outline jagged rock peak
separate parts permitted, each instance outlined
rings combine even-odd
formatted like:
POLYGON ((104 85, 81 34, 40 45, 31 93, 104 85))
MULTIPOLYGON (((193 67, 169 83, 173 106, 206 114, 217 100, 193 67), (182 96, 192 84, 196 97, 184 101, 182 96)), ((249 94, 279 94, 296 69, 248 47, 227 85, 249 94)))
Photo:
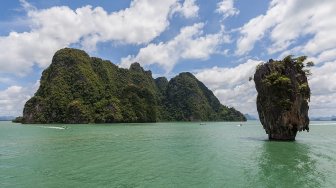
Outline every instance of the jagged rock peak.
POLYGON ((77 49, 71 48, 64 48, 59 50, 57 50, 52 59, 52 64, 58 63, 61 64, 82 63, 88 63, 88 61, 90 58, 90 57, 85 51, 77 49))
POLYGON ((140 63, 136 62, 135 62, 131 64, 129 70, 134 71, 140 72, 144 72, 144 70, 141 66, 140 63))
POLYGON ((152 77, 152 72, 150 70, 146 70, 146 71, 142 68, 144 67, 141 67, 140 63, 136 62, 135 62, 131 64, 129 70, 132 71, 138 72, 140 73, 144 73, 149 76, 152 77))

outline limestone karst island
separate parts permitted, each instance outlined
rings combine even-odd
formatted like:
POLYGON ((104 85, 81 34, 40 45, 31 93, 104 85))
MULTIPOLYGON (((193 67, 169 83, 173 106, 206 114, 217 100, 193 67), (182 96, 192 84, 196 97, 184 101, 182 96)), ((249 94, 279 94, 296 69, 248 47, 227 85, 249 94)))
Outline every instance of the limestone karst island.
MULTIPOLYGON (((19 117, 14 121, 29 124, 58 123, 80 124, 91 123, 113 123, 187 121, 246 121, 245 116, 237 110, 223 106, 210 90, 192 74, 187 72, 181 73, 169 81, 164 77, 153 78, 151 71, 146 71, 137 63, 133 63, 128 69, 120 68, 109 61, 94 57, 90 57, 87 53, 81 50, 70 48, 65 48, 56 52, 49 67, 43 71, 39 88, 33 97, 26 102, 23 112, 23 117, 19 117)), ((313 66, 313 62, 304 63, 307 57, 303 56, 295 58, 289 56, 280 61, 270 60, 266 63, 259 64, 254 75, 254 80, 258 94, 257 99, 257 108, 260 120, 270 140, 294 140, 298 131, 309 131, 308 104, 310 97, 310 90, 306 76, 310 74, 308 67, 313 66)))
POLYGON ((295 140, 295 137, 298 131, 302 131, 306 130, 309 131, 308 104, 310 97, 310 89, 308 83, 307 77, 310 73, 309 67, 313 66, 313 62, 308 62, 305 66, 304 62, 307 57, 303 56, 296 58, 292 58, 292 56, 288 56, 281 61, 275 61, 271 59, 267 63, 258 65, 254 76, 254 80, 258 94, 257 99, 257 108, 260 120, 270 140, 295 140))
POLYGON ((153 79, 151 71, 146 71, 141 67, 139 63, 133 63, 129 69, 120 68, 108 61, 93 57, 89 57, 84 51, 76 49, 67 48, 57 51, 53 57, 51 65, 47 69, 43 71, 39 88, 33 97, 26 102, 23 112, 23 118, 20 118, 23 123, 96 123, 139 122, 178 121, 247 121, 242 113, 233 108, 229 108, 221 104, 211 91, 193 75, 187 72, 181 73, 169 81, 164 77, 160 77, 153 79))

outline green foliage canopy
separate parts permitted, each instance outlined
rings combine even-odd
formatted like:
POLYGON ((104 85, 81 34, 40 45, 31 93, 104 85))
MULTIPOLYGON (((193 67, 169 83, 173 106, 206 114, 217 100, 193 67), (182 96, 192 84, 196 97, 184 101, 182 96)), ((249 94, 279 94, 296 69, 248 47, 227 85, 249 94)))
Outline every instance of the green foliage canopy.
POLYGON ((84 51, 70 48, 64 48, 55 53, 51 64, 47 69, 43 71, 40 83, 40 87, 36 93, 25 105, 22 122, 27 123, 102 123, 125 122, 146 122, 169 121, 242 121, 246 119, 242 114, 233 108, 229 108, 221 104, 209 89, 194 76, 190 73, 182 73, 169 81, 163 77, 153 79, 150 71, 146 71, 141 67, 139 63, 133 63, 129 69, 120 68, 109 61, 103 60, 99 58, 89 57, 84 51))

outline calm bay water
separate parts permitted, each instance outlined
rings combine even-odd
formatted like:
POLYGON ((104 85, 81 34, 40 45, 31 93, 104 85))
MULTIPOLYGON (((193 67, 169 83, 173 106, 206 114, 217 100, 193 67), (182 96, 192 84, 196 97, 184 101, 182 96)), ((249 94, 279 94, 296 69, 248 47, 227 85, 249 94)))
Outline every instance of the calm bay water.
POLYGON ((249 121, 239 128, 235 122, 219 122, 202 125, 198 123, 167 123, 145 124, 79 125, 66 125, 67 129, 63 130, 41 125, 27 125, 13 124, 9 122, 0 122, 0 187, 167 187, 336 187, 336 122, 311 122, 311 132, 298 133, 297 142, 266 142, 267 136, 258 121, 249 121))

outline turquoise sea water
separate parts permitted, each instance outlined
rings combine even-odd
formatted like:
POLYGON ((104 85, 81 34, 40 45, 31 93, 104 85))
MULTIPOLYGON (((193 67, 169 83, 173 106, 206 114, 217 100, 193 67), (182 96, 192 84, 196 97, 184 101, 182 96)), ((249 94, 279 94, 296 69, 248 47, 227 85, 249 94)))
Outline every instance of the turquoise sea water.
POLYGON ((298 133, 296 142, 269 142, 259 122, 255 121, 247 121, 242 127, 238 127, 236 122, 225 122, 207 123, 203 126, 198 123, 171 123, 137 124, 83 125, 66 125, 67 129, 63 130, 43 125, 27 125, 13 124, 9 122, 0 122, 0 187, 137 187, 302 187, 336 187, 336 122, 311 122, 309 133, 305 132, 298 133))

